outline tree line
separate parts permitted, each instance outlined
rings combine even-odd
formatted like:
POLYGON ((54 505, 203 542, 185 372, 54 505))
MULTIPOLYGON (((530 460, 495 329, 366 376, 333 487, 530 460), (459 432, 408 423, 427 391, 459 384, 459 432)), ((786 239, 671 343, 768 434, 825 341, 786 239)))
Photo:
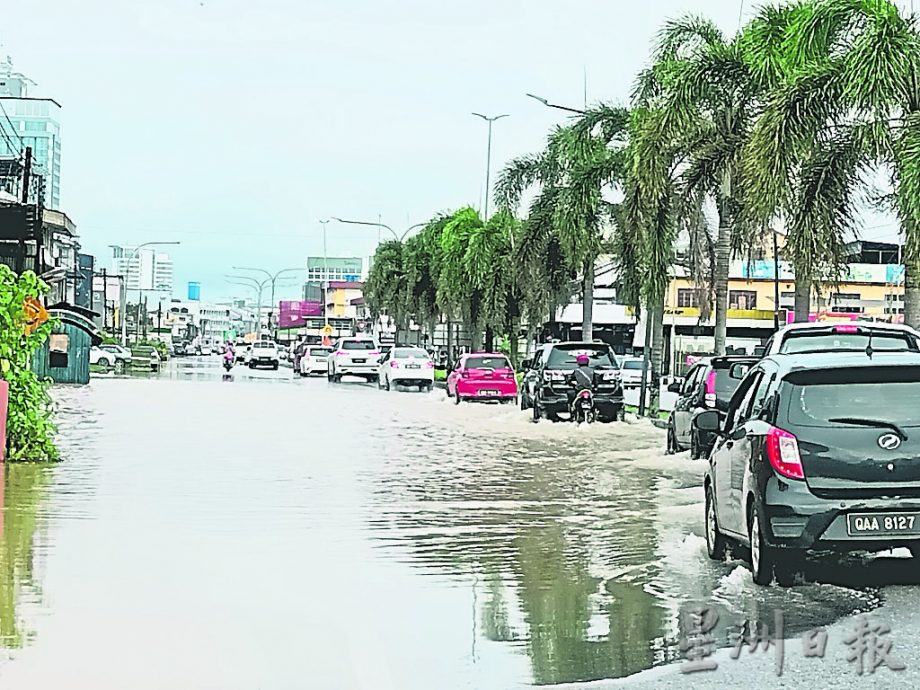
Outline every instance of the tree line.
POLYGON ((704 314, 714 313, 715 352, 725 353, 729 271, 732 258, 748 258, 779 228, 785 235, 783 256, 795 272, 795 320, 807 320, 816 287, 846 275, 846 242, 858 234, 860 211, 873 206, 896 216, 904 238, 905 323, 920 327, 920 35, 916 20, 888 0, 804 0, 765 7, 734 34, 727 34, 704 16, 690 16, 667 22, 657 36, 648 66, 638 75, 627 106, 600 103, 550 131, 541 151, 509 161, 500 173, 494 192, 497 213, 486 219, 470 206, 434 217, 415 237, 379 245, 365 288, 370 311, 430 325, 444 319, 464 322, 476 345, 491 346, 495 335, 516 336, 525 323, 532 332, 579 292, 584 303, 583 339, 592 340, 592 309, 596 267, 600 256, 612 256, 620 301, 650 315, 653 372, 660 369, 664 300, 676 260, 689 268, 704 314))

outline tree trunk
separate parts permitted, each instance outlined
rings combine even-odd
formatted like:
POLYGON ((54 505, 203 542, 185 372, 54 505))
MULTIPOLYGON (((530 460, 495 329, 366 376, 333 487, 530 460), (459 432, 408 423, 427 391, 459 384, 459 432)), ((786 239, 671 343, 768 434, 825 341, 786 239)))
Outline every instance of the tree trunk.
POLYGON ((809 322, 811 307, 812 280, 806 275, 804 271, 796 271, 794 307, 795 315, 795 323, 805 323, 809 322))
POLYGON ((486 326, 485 330, 484 347, 485 352, 495 352, 494 343, 494 330, 492 326, 486 326))
POLYGON ((593 314, 594 280, 595 276, 594 257, 585 262, 584 270, 583 293, 583 309, 582 340, 586 342, 593 342, 593 314))
POLYGON ((730 263, 731 259, 731 233, 730 216, 727 208, 727 204, 724 200, 720 203, 719 216, 719 225, 715 256, 714 284, 715 294, 715 324, 714 328, 715 344, 714 348, 717 355, 724 355, 726 350, 727 320, 730 263))
POLYGON ((920 238, 914 238, 912 233, 907 233, 906 245, 903 254, 905 292, 904 297, 904 323, 914 328, 920 328, 920 265, 916 259, 919 254, 917 244, 920 243, 920 238))
POLYGON ((446 342, 448 366, 452 366, 453 360, 453 324, 449 317, 446 321, 446 329, 447 333, 446 338, 446 342))
POLYGON ((511 333, 509 338, 510 348, 510 356, 512 365, 516 370, 519 365, 520 360, 519 353, 519 338, 521 325, 520 322, 520 318, 513 318, 511 324, 511 333))
POLYGON ((466 326, 467 331, 470 342, 470 348, 472 352, 481 351, 481 345, 482 333, 477 324, 473 324, 467 323, 466 326))
POLYGON ((650 314, 652 333, 652 350, 650 360, 651 376, 649 410, 650 416, 657 416, 659 405, 659 383, 661 375, 663 355, 663 344, 664 340, 663 333, 664 299, 654 306, 650 314))

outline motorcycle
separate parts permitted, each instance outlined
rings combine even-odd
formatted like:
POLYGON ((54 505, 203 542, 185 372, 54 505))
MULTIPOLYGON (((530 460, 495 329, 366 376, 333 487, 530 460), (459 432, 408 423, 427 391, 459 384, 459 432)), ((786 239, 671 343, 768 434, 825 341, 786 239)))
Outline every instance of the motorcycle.
POLYGON ((225 371, 229 372, 234 365, 235 361, 235 353, 231 350, 227 350, 224 355, 223 360, 223 364, 225 371))
POLYGON ((575 395, 570 405, 570 417, 573 422, 578 423, 585 423, 592 424, 596 419, 596 413, 593 390, 587 389, 581 389, 575 395))

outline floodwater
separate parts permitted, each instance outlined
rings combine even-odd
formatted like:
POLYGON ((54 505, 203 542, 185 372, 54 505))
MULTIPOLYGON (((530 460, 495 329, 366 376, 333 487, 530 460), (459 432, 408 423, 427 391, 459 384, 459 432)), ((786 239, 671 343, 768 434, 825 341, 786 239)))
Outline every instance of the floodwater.
POLYGON ((756 588, 742 562, 712 563, 706 557, 702 529, 701 463, 662 455, 663 433, 646 422, 581 427, 530 421, 512 406, 453 404, 442 393, 380 392, 372 384, 293 379, 290 370, 251 372, 238 368, 224 377, 217 358, 178 360, 156 378, 99 378, 86 387, 57 389, 63 463, 54 467, 10 466, 5 469, 0 547, 0 688, 113 690, 158 688, 233 689, 239 688, 500 689, 618 678, 679 659, 685 613, 699 604, 711 604, 722 614, 717 636, 724 645, 735 621, 783 608, 789 635, 879 605, 884 582, 863 586, 889 568, 833 566, 815 582, 790 589, 756 588))

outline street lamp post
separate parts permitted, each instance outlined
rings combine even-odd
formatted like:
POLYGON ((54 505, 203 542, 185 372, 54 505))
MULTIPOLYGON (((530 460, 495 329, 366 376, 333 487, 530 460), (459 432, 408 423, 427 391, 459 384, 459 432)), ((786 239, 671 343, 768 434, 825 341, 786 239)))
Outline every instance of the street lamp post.
POLYGON ((545 106, 551 108, 583 115, 587 112, 584 110, 578 109, 551 103, 547 99, 530 93, 525 94, 525 95, 541 103, 545 106))
POLYGON ((488 220, 488 209, 490 193, 491 150, 492 132, 492 126, 495 121, 508 116, 506 114, 494 116, 488 116, 477 113, 471 113, 475 116, 481 118, 488 123, 487 155, 486 183, 483 216, 484 221, 488 220))
POLYGON ((322 309, 324 324, 324 339, 326 336, 325 330, 328 328, 328 293, 329 279, 328 264, 327 241, 327 226, 331 219, 319 220, 319 222, 322 226, 323 245, 324 277, 322 288, 322 309))
POLYGON ((343 219, 338 217, 331 218, 340 223, 375 227, 388 230, 393 236, 396 241, 403 242, 411 231, 420 227, 424 227, 428 223, 418 223, 413 225, 408 228, 400 235, 391 227, 385 224, 378 222, 359 221, 343 219))
MULTIPOLYGON (((152 241, 138 245, 129 256, 127 265, 126 276, 130 275, 132 262, 137 257, 140 250, 146 247, 155 246, 173 246, 181 244, 177 241, 152 241)), ((127 329, 126 320, 124 317, 124 307, 126 307, 127 297, 127 279, 124 282, 124 293, 122 315, 122 345, 127 347, 127 329)), ((138 287, 138 305, 142 295, 143 287, 138 287)), ((138 267, 137 276, 138 283, 140 286, 140 270, 138 267)))
MULTIPOLYGON (((234 270, 250 271, 262 273, 266 276, 266 281, 263 282, 263 288, 265 284, 270 284, 271 288, 271 310, 269 313, 268 325, 269 329, 274 330, 272 325, 274 311, 276 290, 276 284, 279 277, 285 274, 304 270, 300 268, 290 268, 282 269, 273 274, 266 270, 261 268, 249 267, 243 267, 233 266, 234 270)), ((259 330, 259 335, 261 335, 261 297, 260 299, 259 312, 258 316, 259 330)))

